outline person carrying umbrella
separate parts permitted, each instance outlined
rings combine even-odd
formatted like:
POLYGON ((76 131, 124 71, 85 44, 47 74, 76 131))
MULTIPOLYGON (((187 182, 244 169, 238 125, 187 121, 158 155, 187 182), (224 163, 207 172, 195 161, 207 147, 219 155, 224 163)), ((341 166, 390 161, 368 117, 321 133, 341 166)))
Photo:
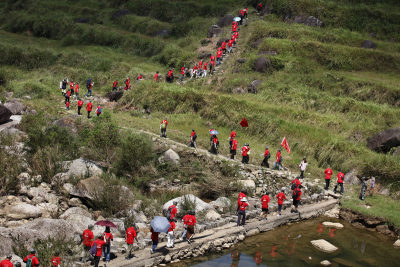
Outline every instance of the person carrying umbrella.
POLYGON ((103 260, 105 260, 107 262, 111 261, 110 260, 111 240, 112 242, 113 240, 113 236, 110 229, 110 226, 106 226, 105 231, 103 234, 103 238, 106 244, 107 245, 103 246, 103 260))

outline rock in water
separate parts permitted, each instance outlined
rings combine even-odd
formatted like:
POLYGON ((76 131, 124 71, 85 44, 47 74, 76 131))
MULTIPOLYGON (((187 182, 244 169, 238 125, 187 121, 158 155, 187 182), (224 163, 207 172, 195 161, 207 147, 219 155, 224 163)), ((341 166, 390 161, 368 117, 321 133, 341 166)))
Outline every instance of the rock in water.
POLYGON ((377 152, 381 152, 385 153, 389 152, 392 147, 395 147, 400 146, 400 127, 398 128, 394 128, 383 131, 367 139, 367 146, 368 148, 377 152))
POLYGON ((325 261, 321 261, 320 264, 323 266, 330 266, 331 264, 331 262, 327 260, 323 260, 325 261))
POLYGON ((325 222, 323 222, 322 225, 326 227, 332 228, 341 229, 344 227, 341 223, 325 222))
POLYGON ((377 47, 375 43, 370 40, 364 40, 361 45, 363 48, 370 49, 376 49, 376 47, 377 47))
POLYGON ((13 115, 11 111, 5 106, 1 104, 0 105, 0 124, 4 123, 9 121, 11 116, 13 115))
POLYGON ((327 241, 323 239, 318 239, 320 240, 312 240, 311 243, 313 246, 322 251, 328 253, 332 253, 338 250, 338 248, 327 241))
POLYGON ((400 239, 398 239, 393 245, 393 246, 398 247, 400 247, 400 239))

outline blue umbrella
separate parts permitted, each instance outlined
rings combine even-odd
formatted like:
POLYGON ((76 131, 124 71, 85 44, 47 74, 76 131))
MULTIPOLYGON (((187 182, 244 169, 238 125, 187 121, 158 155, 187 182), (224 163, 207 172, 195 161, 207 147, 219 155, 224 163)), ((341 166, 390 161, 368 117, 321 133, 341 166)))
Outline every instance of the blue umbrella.
POLYGON ((220 133, 218 131, 214 130, 213 130, 209 132, 211 135, 217 135, 220 133))
POLYGON ((236 17, 232 19, 235 21, 240 21, 242 19, 240 17, 236 17))
POLYGON ((154 231, 157 232, 162 232, 167 233, 170 226, 170 224, 167 218, 166 217, 156 216, 155 216, 153 220, 152 220, 150 224, 154 231))

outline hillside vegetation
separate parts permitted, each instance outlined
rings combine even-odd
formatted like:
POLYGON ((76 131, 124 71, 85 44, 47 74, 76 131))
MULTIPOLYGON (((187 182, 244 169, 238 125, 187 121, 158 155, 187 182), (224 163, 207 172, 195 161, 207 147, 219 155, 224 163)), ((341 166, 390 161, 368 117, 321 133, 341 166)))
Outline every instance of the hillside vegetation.
MULTIPOLYGON (((42 125, 65 115, 62 98, 57 88, 61 79, 67 77, 81 83, 81 96, 84 91, 84 83, 90 76, 95 82, 94 93, 101 96, 110 90, 113 79, 118 79, 121 83, 126 76, 135 77, 140 73, 145 76, 145 80, 122 98, 115 108, 107 110, 114 125, 148 130, 158 132, 160 120, 166 116, 170 122, 169 137, 186 143, 192 127, 198 132, 200 146, 208 147, 208 131, 210 123, 220 131, 221 153, 228 153, 227 137, 231 127, 238 128, 239 146, 248 141, 253 151, 251 162, 258 164, 265 145, 269 145, 275 155, 283 136, 287 137, 292 150, 290 155, 284 154, 284 166, 295 168, 304 155, 309 159, 312 175, 322 179, 321 171, 329 165, 345 172, 356 169, 359 174, 376 176, 380 182, 396 183, 400 174, 400 157, 375 153, 366 148, 366 138, 382 130, 400 126, 400 93, 399 89, 400 57, 400 8, 396 1, 362 0, 341 1, 315 0, 270 0, 266 2, 271 13, 261 17, 252 12, 257 1, 171 1, 151 0, 143 1, 43 0, 1 1, 0 62, 0 96, 4 101, 6 92, 13 91, 16 98, 28 95, 33 99, 26 102, 47 119, 34 121, 42 125), (179 68, 184 64, 188 65, 197 61, 200 51, 215 51, 214 43, 209 44, 205 41, 209 26, 216 23, 221 15, 233 13, 245 6, 249 7, 249 26, 240 28, 239 48, 225 61, 218 74, 209 78, 179 84, 153 83, 152 78, 156 70, 164 74, 169 66, 179 68), (297 15, 312 15, 322 20, 326 26, 320 28, 289 22, 297 15), (262 80, 257 94, 233 94, 236 88, 246 89, 253 80, 262 80), (270 61, 267 73, 254 72, 255 60, 262 55, 270 61), (361 42, 368 39, 377 45, 376 49, 361 48, 361 42), (239 122, 245 116, 251 127, 239 130, 239 122), (151 107, 151 117, 143 116, 141 109, 151 107), (237 63, 238 58, 245 58, 245 63, 237 63)), ((66 159, 76 157, 76 151, 65 153, 66 159)), ((85 153, 86 157, 96 157, 95 153, 85 153)), ((228 26, 223 35, 228 36, 230 30, 228 26)), ((131 169, 119 171, 121 175, 131 169)))

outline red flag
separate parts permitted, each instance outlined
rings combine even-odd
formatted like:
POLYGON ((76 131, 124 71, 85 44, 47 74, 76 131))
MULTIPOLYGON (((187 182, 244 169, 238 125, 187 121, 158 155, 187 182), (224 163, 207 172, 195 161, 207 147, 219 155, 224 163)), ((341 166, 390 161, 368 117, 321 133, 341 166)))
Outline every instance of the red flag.
POLYGON ((286 149, 289 154, 290 152, 290 148, 288 143, 286 137, 284 137, 281 143, 282 146, 286 149))
POLYGON ((243 118, 240 123, 241 126, 244 127, 248 127, 248 123, 246 119, 244 118, 243 118))

